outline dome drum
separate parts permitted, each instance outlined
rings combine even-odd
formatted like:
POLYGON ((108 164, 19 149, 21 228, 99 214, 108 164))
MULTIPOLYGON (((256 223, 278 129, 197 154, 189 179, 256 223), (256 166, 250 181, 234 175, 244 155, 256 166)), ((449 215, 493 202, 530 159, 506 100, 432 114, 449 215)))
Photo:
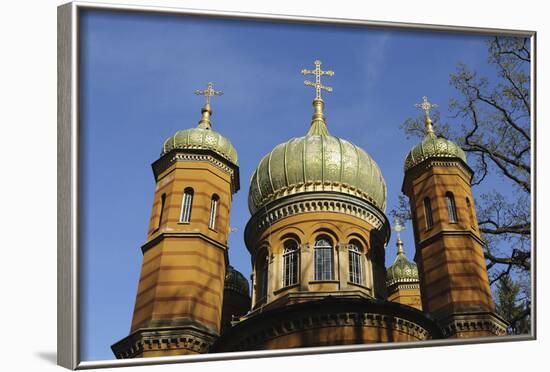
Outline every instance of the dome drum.
POLYGON ((384 213, 372 204, 363 199, 350 195, 338 192, 318 191, 311 192, 303 192, 291 194, 276 199, 265 206, 251 217, 245 228, 245 241, 247 248, 251 251, 255 246, 254 241, 267 229, 282 219, 296 215, 319 212, 326 213, 340 213, 354 216, 367 222, 373 227, 383 246, 390 238, 390 225, 388 220, 384 213))

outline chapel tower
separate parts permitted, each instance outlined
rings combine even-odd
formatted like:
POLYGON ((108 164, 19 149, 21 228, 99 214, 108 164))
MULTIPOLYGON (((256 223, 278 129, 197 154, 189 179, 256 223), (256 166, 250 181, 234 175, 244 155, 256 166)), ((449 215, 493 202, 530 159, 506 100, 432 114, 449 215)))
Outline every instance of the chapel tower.
POLYGON ((152 164, 156 185, 146 243, 141 247, 143 258, 130 333, 127 337, 111 346, 117 358, 130 358, 205 353, 220 334, 225 273, 228 262, 227 246, 232 195, 239 190, 239 171, 236 151, 230 141, 212 129, 210 118, 212 114, 210 97, 223 94, 213 89, 213 85, 209 82, 208 89, 194 93, 206 96, 206 103, 202 109, 202 116, 197 127, 179 131, 165 141, 159 159, 152 164))
POLYGON ((409 261, 405 254, 403 247, 403 241, 401 240, 400 233, 405 227, 396 219, 393 229, 397 232, 397 242, 396 240, 397 253, 393 263, 386 271, 387 299, 390 301, 413 307, 419 310, 422 310, 419 279, 417 265, 413 262, 409 261))
POLYGON ((471 187, 472 171, 467 164, 465 154, 459 146, 450 141, 435 135, 429 113, 432 106, 425 96, 423 103, 416 105, 425 111, 426 135, 422 142, 414 147, 406 157, 404 169, 405 175, 402 190, 409 198, 416 245, 415 261, 418 265, 423 310, 437 319, 444 332, 444 336, 450 338, 492 336, 505 334, 506 324, 495 312, 483 251, 483 244, 478 227, 471 187))

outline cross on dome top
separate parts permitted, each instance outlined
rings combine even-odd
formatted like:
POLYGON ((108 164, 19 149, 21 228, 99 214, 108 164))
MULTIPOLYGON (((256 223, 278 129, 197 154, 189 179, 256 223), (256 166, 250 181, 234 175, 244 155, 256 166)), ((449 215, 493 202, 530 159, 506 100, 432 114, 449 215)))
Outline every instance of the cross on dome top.
POLYGON ((432 121, 430 117, 430 109, 435 108, 439 107, 438 106, 437 104, 430 103, 427 96, 423 96, 423 102, 415 104, 415 107, 419 108, 424 111, 425 115, 425 119, 426 133, 429 134, 433 133, 432 121))
POLYGON ((218 91, 214 90, 212 82, 209 82, 206 90, 195 90, 194 94, 198 95, 202 95, 206 97, 206 105, 210 105, 211 99, 211 97, 215 96, 219 96, 223 95, 223 91, 218 91))
POLYGON ((332 87, 325 86, 321 84, 321 75, 333 76, 335 71, 329 70, 324 71, 320 68, 322 63, 319 59, 314 61, 315 66, 315 70, 302 69, 301 73, 304 75, 315 75, 315 82, 310 81, 308 80, 304 81, 304 85, 314 87, 316 90, 316 100, 322 100, 321 95, 321 90, 324 90, 328 92, 332 92, 333 91, 332 87))

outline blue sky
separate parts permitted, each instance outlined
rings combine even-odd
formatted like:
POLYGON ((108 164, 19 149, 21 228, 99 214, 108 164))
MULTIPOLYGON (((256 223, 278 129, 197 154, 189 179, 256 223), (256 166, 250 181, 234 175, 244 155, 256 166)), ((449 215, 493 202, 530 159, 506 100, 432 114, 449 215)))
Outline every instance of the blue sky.
MULTIPOLYGON (((231 264, 249 277, 251 271, 250 258, 243 241, 244 228, 250 216, 247 207, 248 181, 261 157, 278 144, 291 138, 305 135, 310 123, 314 90, 303 85, 302 67, 312 69, 315 58, 323 61, 323 68, 335 70, 335 76, 324 80, 335 92, 324 94, 328 127, 331 134, 350 140, 367 151, 380 166, 388 188, 388 211, 397 204, 403 177, 403 162, 408 151, 419 140, 406 138, 399 125, 407 118, 421 114, 413 107, 425 95, 440 105, 442 118, 448 117, 447 103, 457 93, 449 85, 449 75, 460 61, 487 75, 485 37, 431 32, 374 29, 356 27, 304 25, 146 14, 85 11, 81 16, 81 214, 81 331, 82 360, 114 359, 109 346, 128 334, 142 259, 140 247, 145 241, 155 185, 151 164, 158 158, 164 140, 178 130, 196 126, 204 99, 193 94, 194 89, 204 89, 210 80, 226 94, 213 99, 213 127, 232 141, 239 154, 241 190, 235 195, 230 226, 238 228, 229 239, 231 264)), ((408 258, 415 256, 410 224, 402 235, 408 258)), ((391 237, 386 256, 386 264, 391 264, 395 255, 395 236, 391 237)), ((490 182, 485 188, 498 187, 496 182, 490 182)))

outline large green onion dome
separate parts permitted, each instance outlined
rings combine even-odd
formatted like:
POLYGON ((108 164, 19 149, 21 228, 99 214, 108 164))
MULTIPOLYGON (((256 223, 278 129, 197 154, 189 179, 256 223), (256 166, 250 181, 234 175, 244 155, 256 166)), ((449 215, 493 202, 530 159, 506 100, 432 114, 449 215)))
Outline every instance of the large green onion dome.
POLYGON ((400 283, 418 283, 419 279, 418 270, 417 265, 413 262, 409 261, 404 253, 403 248, 403 243, 399 237, 397 243, 398 250, 397 255, 392 265, 386 269, 386 284, 388 288, 392 285, 400 283))
POLYGON ((253 214, 271 202, 283 196, 308 192, 336 192, 352 195, 368 201, 381 210, 385 212, 386 204, 386 185, 380 169, 374 160, 361 148, 346 140, 330 135, 327 129, 322 111, 324 104, 322 100, 317 99, 312 102, 315 109, 310 129, 304 137, 293 138, 276 146, 271 152, 264 156, 251 177, 248 203, 250 212, 253 214))
POLYGON ((250 296, 249 288, 249 284, 244 275, 235 269, 230 265, 226 267, 226 272, 224 284, 224 290, 230 290, 236 292, 245 296, 250 296))
POLYGON ((197 127, 178 131, 164 142, 163 147, 161 152, 161 156, 169 152, 174 149, 200 149, 213 151, 225 159, 238 166, 238 159, 236 150, 229 140, 211 128, 210 117, 212 113, 210 104, 206 104, 202 109, 202 117, 197 127))

